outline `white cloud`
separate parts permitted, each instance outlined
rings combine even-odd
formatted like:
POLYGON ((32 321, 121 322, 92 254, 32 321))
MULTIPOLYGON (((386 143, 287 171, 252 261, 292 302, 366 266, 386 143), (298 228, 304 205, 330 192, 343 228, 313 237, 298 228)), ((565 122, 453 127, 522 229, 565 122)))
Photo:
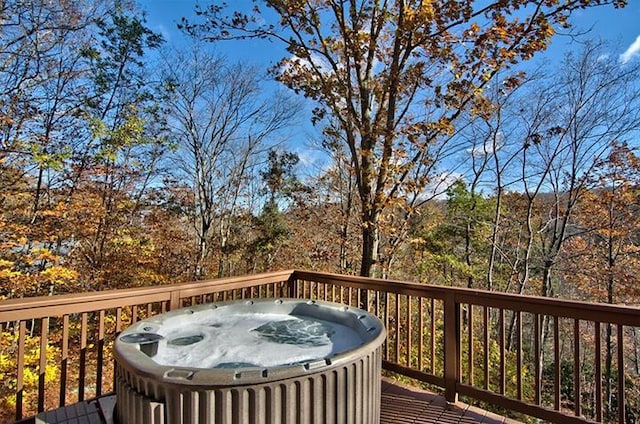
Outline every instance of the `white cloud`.
POLYGON ((298 170, 300 176, 304 179, 308 179, 324 173, 327 171, 331 164, 327 157, 327 154, 315 148, 307 146, 305 147, 301 146, 293 149, 294 152, 298 155, 299 159, 298 170))
POLYGON ((171 40, 171 34, 169 30, 163 24, 159 24, 155 26, 154 30, 158 33, 160 33, 165 41, 165 42, 169 43, 171 40))
POLYGON ((463 178, 462 174, 455 172, 447 171, 443 171, 435 176, 424 188, 418 196, 419 201, 427 201, 433 199, 440 200, 444 200, 447 198, 446 193, 449 188, 455 183, 463 178))
POLYGON ((319 162, 322 158, 319 152, 309 149, 296 149, 295 153, 298 155, 300 165, 306 167, 312 166, 319 162))
POLYGON ((624 64, 628 63, 631 59, 640 54, 640 36, 638 36, 634 42, 629 46, 625 52, 620 55, 619 59, 622 64, 624 64))
POLYGON ((321 73, 328 75, 332 74, 333 70, 329 62, 321 56, 317 54, 312 54, 308 59, 295 56, 288 58, 280 70, 280 72, 294 74, 298 72, 297 68, 307 71, 314 69, 316 69, 321 73))

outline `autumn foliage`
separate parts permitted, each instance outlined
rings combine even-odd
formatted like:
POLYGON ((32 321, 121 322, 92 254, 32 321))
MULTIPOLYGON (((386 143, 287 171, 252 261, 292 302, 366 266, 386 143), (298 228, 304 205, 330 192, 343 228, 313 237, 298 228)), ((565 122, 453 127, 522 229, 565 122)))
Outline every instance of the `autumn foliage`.
MULTIPOLYGON (((31 2, 6 1, 0 8, 0 299, 156 285, 280 269, 301 268, 507 292, 640 305, 640 163, 637 139, 640 122, 639 65, 602 60, 610 47, 587 41, 560 64, 536 69, 519 65, 545 50, 556 30, 570 25, 572 11, 605 4, 621 7, 626 2, 597 0, 542 1, 258 1, 278 17, 273 23, 262 19, 261 10, 234 13, 216 4, 198 11, 198 20, 181 23, 186 33, 217 41, 255 37, 282 42, 287 51, 270 75, 302 97, 265 88, 263 71, 217 56, 197 41, 190 50, 160 51, 163 39, 148 28, 140 12, 126 2, 97 1, 85 9, 77 2, 39 0, 31 2), (304 162, 299 146, 314 141, 327 165, 316 169, 304 162), (303 140, 297 124, 312 120, 318 140, 303 140)), ((11 323, 4 323, 0 336, 0 410, 13 410, 15 382, 3 376, 15 367, 16 332, 11 323)), ((41 344, 37 336, 26 337, 25 386, 40 384, 33 374, 41 344)), ((61 369, 47 367, 45 383, 60 379, 61 369)), ((60 355, 52 333, 46 355, 60 355)), ((638 370, 640 350, 628 352, 638 370)))

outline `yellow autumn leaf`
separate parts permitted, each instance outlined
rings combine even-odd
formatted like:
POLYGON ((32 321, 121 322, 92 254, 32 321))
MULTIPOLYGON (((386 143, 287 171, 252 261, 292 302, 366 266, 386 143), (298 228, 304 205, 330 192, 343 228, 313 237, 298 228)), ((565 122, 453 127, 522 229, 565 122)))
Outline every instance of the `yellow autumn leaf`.
POLYGON ((40 275, 40 277, 55 284, 63 284, 67 282, 72 281, 78 278, 78 273, 74 270, 61 266, 53 266, 43 271, 40 275))

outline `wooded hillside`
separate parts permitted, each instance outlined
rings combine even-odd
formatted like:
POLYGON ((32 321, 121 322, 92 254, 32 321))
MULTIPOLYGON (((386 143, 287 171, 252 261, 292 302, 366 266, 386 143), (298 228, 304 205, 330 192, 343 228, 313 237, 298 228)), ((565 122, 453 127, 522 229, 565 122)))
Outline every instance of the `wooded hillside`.
MULTIPOLYGON (((182 22, 182 29, 194 37, 189 46, 170 45, 147 27, 142 11, 126 1, 1 1, 0 7, 0 299, 164 284, 281 269, 299 268, 544 296, 640 305, 640 159, 637 152, 640 123, 640 63, 609 58, 612 47, 582 38, 561 63, 527 62, 546 48, 557 29, 569 26, 571 12, 593 6, 624 6, 625 1, 495 1, 480 9, 474 1, 392 2, 262 1, 281 21, 266 24, 257 10, 235 14, 217 5, 200 10, 198 22, 182 22), (253 37, 282 42, 290 54, 270 71, 213 54, 210 43, 253 37), (300 160, 300 146, 314 146, 328 165, 315 169, 300 160), (316 136, 295 130, 311 120, 316 136), (274 79, 284 84, 274 90, 274 79)), ((13 365, 14 332, 1 333, 0 374, 13 365)), ((634 328, 635 375, 640 353, 634 328)), ((38 339, 28 342, 36 364, 38 339)), ((611 328, 605 341, 611 356, 611 328)))
MULTIPOLYGON (((213 55, 206 43, 195 41, 187 47, 165 46, 161 37, 148 29, 139 10, 125 3, 95 2, 90 9, 76 2, 4 2, 0 125, 1 295, 5 298, 156 284, 295 267, 362 274, 364 258, 373 262, 365 267, 371 275, 512 292, 630 303, 637 302, 638 239, 637 228, 638 183, 637 132, 639 122, 638 64, 603 60, 607 47, 588 41, 560 64, 522 71, 515 66, 495 63, 493 75, 476 88, 476 100, 464 105, 437 96, 428 102, 443 102, 435 111, 457 110, 446 131, 418 141, 421 128, 405 122, 391 145, 388 159, 375 159, 376 170, 397 173, 397 185, 386 184, 376 196, 375 223, 363 195, 363 160, 331 110, 317 111, 314 122, 322 135, 316 142, 330 165, 322 169, 304 169, 290 145, 311 140, 287 140, 287 129, 303 120, 301 100, 285 92, 266 92, 262 70, 213 55), (371 247, 367 237, 375 237, 375 253, 363 251, 371 247), (375 234, 362 230, 375 224, 375 234)), ((518 32, 493 15, 506 12, 497 8, 464 16, 468 25, 492 15, 497 24, 518 32)), ((364 18, 377 19, 375 9, 362 9, 349 15, 355 26, 364 18)), ((566 12, 550 9, 547 34, 566 12)), ((421 69, 428 61, 407 62, 406 74, 421 69)), ((190 25, 187 29, 201 36, 212 28, 190 25)), ((400 25, 391 14, 384 25, 400 25)), ((422 31, 414 22, 406 31, 422 31)), ((529 46, 531 54, 545 46, 529 46)), ((433 68, 434 79, 444 71, 433 68)), ((223 11, 211 9, 213 19, 223 11)), ((414 96, 424 89, 415 85, 414 96)))

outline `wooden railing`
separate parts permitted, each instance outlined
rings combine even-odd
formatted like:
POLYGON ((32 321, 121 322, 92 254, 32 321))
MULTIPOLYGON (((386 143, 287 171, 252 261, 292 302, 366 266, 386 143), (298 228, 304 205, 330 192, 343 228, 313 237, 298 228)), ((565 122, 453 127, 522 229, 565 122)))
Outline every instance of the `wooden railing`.
POLYGON ((304 271, 285 271, 274 273, 177 285, 26 299, 16 299, 0 302, 0 348, 0 377, 3 393, 11 393, 4 404, 13 407, 10 419, 17 419, 59 406, 98 396, 113 390, 111 345, 117 334, 131 322, 164 311, 199 303, 257 297, 293 297, 319 299, 365 307, 385 321, 388 335, 384 348, 384 368, 442 390, 448 401, 455 402, 460 395, 466 402, 481 402, 484 407, 503 413, 511 411, 553 422, 627 422, 639 412, 640 309, 635 308, 560 300, 304 271), (11 370, 3 368, 2 354, 14 360, 11 370))
POLYGON ((152 315, 194 304, 245 298, 289 296, 289 281, 292 271, 174 285, 33 298, 13 299, 0 302, 0 389, 0 400, 5 402, 0 408, 0 423, 11 419, 20 420, 25 416, 88 399, 113 391, 113 362, 110 355, 113 341, 120 331, 133 322, 152 315), (15 411, 7 411, 10 406, 15 411), (6 368, 12 365, 12 370, 6 368))

